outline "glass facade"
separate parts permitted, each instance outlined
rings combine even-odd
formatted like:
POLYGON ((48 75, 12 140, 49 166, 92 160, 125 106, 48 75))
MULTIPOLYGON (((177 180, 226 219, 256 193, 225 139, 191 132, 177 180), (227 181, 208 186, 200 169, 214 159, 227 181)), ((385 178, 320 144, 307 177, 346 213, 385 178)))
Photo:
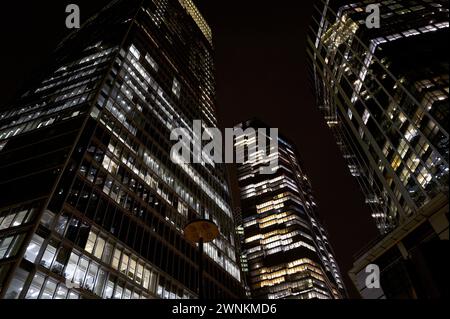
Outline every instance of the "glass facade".
MULTIPOLYGON (((326 233, 317 217, 317 207, 309 180, 302 168, 295 147, 283 137, 278 138, 279 149, 270 149, 270 155, 268 159, 260 154, 253 160, 249 156, 243 164, 238 165, 238 176, 241 195, 242 215, 242 224, 237 230, 242 233, 242 262, 252 297, 259 299, 337 299, 345 297, 345 290, 337 263, 326 233), (273 157, 278 157, 278 166, 274 168, 274 174, 262 175, 260 168, 266 166, 273 157)), ((235 144, 237 148, 245 148, 247 152, 262 152, 256 149, 253 138, 244 134, 236 138, 235 144)), ((236 126, 244 131, 250 128, 256 129, 268 127, 255 119, 236 126)))
POLYGON ((449 109, 449 74, 447 40, 449 28, 448 1, 423 0, 413 1, 408 0, 368 1, 360 2, 319 0, 314 5, 314 12, 308 38, 308 52, 318 105, 340 148, 352 174, 358 181, 373 212, 373 216, 381 233, 386 234, 410 219, 423 207, 438 195, 448 193, 448 159, 449 137, 447 128, 449 109), (380 28, 367 28, 366 23, 366 6, 377 3, 380 7, 380 28))
POLYGON ((57 299, 91 298, 142 299, 156 298, 175 299, 197 298, 198 273, 196 248, 184 239, 183 228, 190 220, 200 217, 210 218, 220 227, 220 237, 205 247, 205 295, 209 298, 240 298, 244 293, 237 258, 233 217, 226 169, 224 165, 176 164, 170 160, 172 128, 185 128, 191 130, 193 120, 202 120, 206 127, 218 127, 215 112, 215 87, 211 31, 192 1, 186 0, 114 1, 62 42, 57 49, 52 70, 12 106, 0 112, 0 251, 0 298, 57 299))

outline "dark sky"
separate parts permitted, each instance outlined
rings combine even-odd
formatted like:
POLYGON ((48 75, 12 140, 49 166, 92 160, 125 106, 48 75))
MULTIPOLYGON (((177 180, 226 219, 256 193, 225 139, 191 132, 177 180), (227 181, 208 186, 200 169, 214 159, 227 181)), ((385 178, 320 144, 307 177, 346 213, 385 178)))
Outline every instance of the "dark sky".
MULTIPOLYGON (((377 235, 375 226, 370 217, 371 213, 365 204, 363 196, 355 180, 348 171, 331 134, 317 109, 308 84, 305 37, 311 11, 310 4, 312 0, 295 1, 291 0, 268 1, 264 0, 197 0, 198 6, 213 29, 216 57, 218 103, 217 107, 222 126, 233 127, 236 123, 256 116, 270 125, 276 127, 296 144, 301 155, 305 170, 312 182, 319 206, 320 218, 328 232, 348 288, 352 296, 356 296, 347 274, 352 265, 354 255, 377 235)), ((76 2, 80 7, 83 21, 106 4, 109 0, 88 0, 56 1, 46 0, 34 1, 28 0, 2 6, 0 13, 0 30, 2 45, 0 56, 2 67, 0 94, 0 106, 8 104, 22 85, 38 71, 58 42, 67 32, 65 25, 65 5, 76 2)))

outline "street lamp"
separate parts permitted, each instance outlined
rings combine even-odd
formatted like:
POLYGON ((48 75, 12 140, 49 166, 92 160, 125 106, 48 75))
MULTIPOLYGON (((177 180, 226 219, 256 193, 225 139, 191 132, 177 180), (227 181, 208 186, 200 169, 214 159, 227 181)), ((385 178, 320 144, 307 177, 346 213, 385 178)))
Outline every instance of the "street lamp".
POLYGON ((219 230, 217 226, 212 221, 204 219, 199 219, 191 222, 185 227, 184 231, 184 235, 187 240, 193 243, 198 243, 198 265, 199 269, 198 282, 198 292, 200 300, 204 299, 203 284, 203 249, 204 243, 208 243, 213 241, 219 237, 219 230))

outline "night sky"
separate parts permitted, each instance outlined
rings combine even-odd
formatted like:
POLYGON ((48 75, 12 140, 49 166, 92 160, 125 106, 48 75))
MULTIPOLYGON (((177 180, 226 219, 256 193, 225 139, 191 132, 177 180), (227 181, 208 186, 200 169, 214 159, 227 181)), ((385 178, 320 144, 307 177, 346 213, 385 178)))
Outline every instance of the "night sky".
MULTIPOLYGON (((376 229, 356 180, 350 174, 330 132, 317 108, 308 82, 305 37, 311 13, 310 0, 295 1, 289 0, 270 1, 262 0, 198 0, 197 4, 213 29, 216 54, 218 114, 222 127, 232 127, 239 122, 257 116, 271 126, 276 127, 297 145, 304 168, 311 181, 319 207, 320 219, 327 230, 351 296, 357 296, 346 274, 353 264, 353 255, 377 236, 376 229)), ((48 59, 58 42, 68 31, 65 27, 65 6, 71 2, 80 5, 82 22, 109 2, 108 0, 90 0, 56 1, 47 0, 35 1, 27 0, 8 4, 2 3, 0 13, 0 30, 2 45, 0 55, 2 66, 0 93, 0 107, 8 105, 19 91, 48 59)))

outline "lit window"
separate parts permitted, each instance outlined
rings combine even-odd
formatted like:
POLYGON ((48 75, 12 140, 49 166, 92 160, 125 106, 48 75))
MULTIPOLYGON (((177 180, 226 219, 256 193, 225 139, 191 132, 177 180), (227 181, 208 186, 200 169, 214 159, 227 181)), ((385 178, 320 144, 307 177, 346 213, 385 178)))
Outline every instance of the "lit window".
POLYGON ((179 82, 175 77, 173 81, 172 91, 178 99, 179 97, 180 99, 181 91, 181 86, 179 82))
POLYGON ((100 269, 98 273, 97 279, 95 285, 94 293, 99 296, 101 296, 101 294, 105 285, 107 277, 107 273, 105 270, 101 269, 100 269))
POLYGON ((113 294, 114 284, 113 282, 109 281, 108 282, 104 292, 103 297, 105 299, 111 299, 113 294))
POLYGON ((122 256, 121 264, 120 267, 120 271, 125 274, 126 274, 128 266, 129 261, 129 257, 128 255, 124 253, 122 256))
POLYGON ((144 271, 144 275, 143 286, 145 289, 151 289, 149 288, 150 278, 150 270, 146 268, 144 271))
POLYGON ((73 280, 73 276, 79 260, 79 256, 73 253, 72 253, 70 257, 64 273, 65 278, 71 281, 73 280))
POLYGON ((117 285, 114 293, 114 299, 121 299, 122 297, 123 288, 121 286, 117 285))
POLYGON ((13 220, 14 220, 15 214, 16 213, 8 213, 8 215, 0 217, 0 230, 9 228, 10 227, 13 220))
POLYGON ((366 126, 370 117, 370 112, 366 109, 363 115, 363 121, 365 125, 366 123, 366 126))
POLYGON ((83 287, 88 290, 93 291, 94 287, 94 285, 98 270, 98 266, 94 263, 91 262, 89 266, 89 268, 87 272, 83 287))
POLYGON ((55 292, 57 283, 56 282, 56 281, 48 279, 45 284, 42 294, 41 299, 53 299, 53 296, 55 292))
POLYGON ((58 288, 54 297, 54 299, 66 299, 67 294, 68 290, 67 288, 61 285, 58 288))
POLYGON ((146 60, 152 67, 155 71, 158 71, 158 66, 154 59, 148 54, 146 54, 145 58, 146 60))
POLYGON ((79 299, 79 294, 73 291, 70 291, 67 299, 79 299))
POLYGON ((134 56, 135 57, 139 60, 141 55, 140 54, 140 53, 134 45, 131 45, 129 50, 134 56))
POLYGON ((88 239, 85 246, 85 251, 92 254, 95 243, 97 235, 91 231, 89 234, 88 239))
POLYGON ((121 250, 117 248, 116 248, 114 252, 114 254, 112 262, 112 267, 117 270, 118 270, 119 266, 119 263, 121 254, 121 250))
POLYGON ((34 276, 34 278, 31 284, 25 297, 25 299, 38 299, 40 292, 44 282, 44 277, 42 274, 38 273, 34 276))
POLYGON ((105 245, 105 240, 103 238, 99 237, 98 237, 95 249, 94 251, 94 255, 95 257, 100 259, 102 256, 105 245))
POLYGON ((82 257, 81 259, 80 257, 80 261, 74 275, 74 280, 73 278, 74 283, 81 285, 83 281, 87 271, 89 262, 87 259, 82 257))
POLYGON ((44 240, 43 238, 37 235, 34 235, 29 245, 28 246, 24 256, 25 259, 33 263, 34 263, 42 245, 44 240))
POLYGON ((392 163, 392 167, 394 171, 398 169, 399 168, 401 164, 401 160, 400 156, 396 155, 395 156, 395 157, 392 163))
POLYGON ((0 260, 7 257, 8 248, 9 248, 14 238, 14 236, 9 237, 0 239, 0 260))
POLYGON ((136 275, 135 279, 136 283, 141 284, 142 282, 143 276, 143 272, 144 270, 143 269, 144 267, 140 262, 137 267, 136 275))
POLYGON ((134 279, 136 268, 136 260, 132 258, 130 261, 128 272, 128 277, 132 279, 134 279))
POLYGON ((20 268, 17 268, 13 277, 13 278, 5 295, 5 299, 18 299, 21 292, 23 288, 25 282, 29 274, 30 273, 20 268))
POLYGON ((40 264, 47 268, 49 268, 50 267, 52 263, 56 253, 56 249, 53 245, 49 244, 46 249, 42 258, 40 264))

